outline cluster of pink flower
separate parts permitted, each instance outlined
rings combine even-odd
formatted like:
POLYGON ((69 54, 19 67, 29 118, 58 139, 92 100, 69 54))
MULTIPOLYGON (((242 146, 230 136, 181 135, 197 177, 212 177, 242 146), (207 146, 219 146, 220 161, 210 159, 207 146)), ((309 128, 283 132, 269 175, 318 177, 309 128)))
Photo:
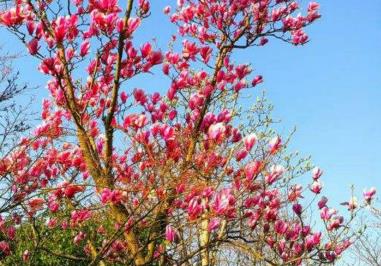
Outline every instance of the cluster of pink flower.
MULTIPOLYGON (((28 153, 20 151, 0 161, 0 174, 11 171, 15 177, 15 198, 19 201, 36 192, 44 191, 46 198, 34 197, 28 201, 28 215, 33 216, 46 206, 50 213, 57 213, 64 202, 73 200, 87 192, 92 192, 96 203, 111 210, 108 219, 114 221, 117 228, 129 228, 128 233, 133 233, 132 226, 144 228, 168 222, 159 233, 171 244, 175 244, 179 227, 193 227, 196 221, 207 222, 206 232, 210 239, 226 228, 224 222, 240 230, 242 236, 251 232, 286 263, 301 264, 303 260, 312 257, 324 262, 332 262, 351 244, 350 238, 337 233, 334 241, 325 238, 322 231, 315 232, 304 220, 305 209, 302 205, 303 187, 297 183, 285 188, 282 184, 287 181, 288 170, 278 163, 284 144, 279 136, 259 138, 254 132, 243 133, 234 121, 239 115, 227 96, 235 99, 243 89, 254 87, 263 82, 262 75, 250 76, 254 70, 247 64, 235 64, 231 58, 232 52, 237 48, 266 45, 269 37, 274 35, 296 45, 305 44, 309 39, 302 29, 320 17, 317 3, 309 3, 306 16, 294 16, 299 7, 295 1, 245 0, 211 0, 207 1, 179 0, 176 12, 170 15, 171 21, 177 25, 182 42, 179 53, 172 49, 163 53, 148 42, 136 47, 132 37, 150 11, 150 1, 138 0, 137 17, 121 16, 123 10, 116 0, 75 0, 75 9, 71 14, 50 19, 42 14, 48 11, 49 2, 35 6, 29 1, 18 1, 16 7, 0 14, 0 23, 18 32, 25 31, 29 39, 26 46, 31 54, 42 60, 38 70, 52 78, 47 85, 52 99, 43 101, 42 116, 43 124, 35 130, 33 137, 22 141, 24 150, 31 146, 42 153, 33 165, 28 167, 32 160, 28 153), (162 66, 163 74, 172 80, 166 96, 137 88, 128 93, 121 89, 122 82, 147 71, 158 65, 162 66), (65 131, 67 125, 75 127, 77 141, 70 145, 65 131), (86 82, 76 78, 76 68, 83 68, 83 61, 88 75, 86 82), (56 182, 72 172, 81 173, 69 182, 56 182), (115 131, 126 137, 126 142, 113 142, 115 131), (132 208, 124 227, 120 217, 127 217, 123 211, 132 208), (162 213, 167 217, 163 220, 155 221, 162 213)), ((324 196, 317 204, 328 234, 344 228, 344 218, 327 205, 327 200, 324 196)), ((79 227, 94 216, 88 207, 72 211, 67 219, 60 220, 62 228, 79 227)), ((308 188, 315 194, 322 193, 321 170, 317 168, 312 171, 313 182, 308 188)), ((112 246, 113 250, 136 249, 130 234, 127 243, 117 240, 112 246)), ((365 202, 369 204, 375 196, 375 189, 364 192, 365 202)), ((74 237, 74 243, 80 243, 88 236, 82 230, 74 237)), ((354 197, 348 203, 348 209, 354 211, 359 205, 354 197)), ((9 253, 9 244, 2 240, 0 247, 4 254, 9 253)), ((163 246, 157 244, 155 255, 163 251, 163 246)), ((53 227, 60 221, 51 219, 49 227, 53 227)), ((163 12, 169 15, 172 10, 167 6, 163 12)), ((141 243, 150 243, 151 238, 141 243)))

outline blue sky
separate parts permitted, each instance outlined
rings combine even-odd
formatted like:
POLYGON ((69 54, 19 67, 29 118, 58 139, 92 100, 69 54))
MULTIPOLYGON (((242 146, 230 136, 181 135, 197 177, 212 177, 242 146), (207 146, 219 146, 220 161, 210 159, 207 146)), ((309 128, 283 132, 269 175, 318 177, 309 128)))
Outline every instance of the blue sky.
MULTIPOLYGON (((250 49, 238 57, 245 62, 251 62, 258 73, 264 75, 265 83, 260 87, 266 90, 268 98, 275 106, 274 117, 282 119, 279 132, 287 134, 295 125, 298 131, 294 137, 291 148, 297 150, 306 155, 312 155, 314 163, 322 167, 326 173, 323 180, 326 187, 325 193, 340 202, 347 199, 350 193, 350 185, 354 184, 360 194, 363 187, 376 186, 381 191, 381 140, 381 24, 381 2, 377 0, 360 1, 356 0, 320 0, 323 17, 307 30, 311 40, 305 47, 294 47, 274 40, 264 47, 250 49)), ((27 57, 23 57, 15 62, 15 66, 19 69, 23 80, 40 87, 37 94, 39 99, 45 95, 45 78, 36 71, 37 62, 27 57)), ((146 24, 156 28, 145 26, 140 37, 152 38, 163 33, 169 34, 170 30, 162 14, 150 17, 146 24)), ((0 42, 5 50, 16 52, 25 51, 18 41, 1 28, 0 33, 1 38, 0 42)), ((160 12, 163 6, 176 1, 162 1, 153 5, 155 9, 160 12)), ((147 84, 166 88, 164 84, 156 84, 151 80, 147 84)), ((159 39, 159 45, 165 45, 166 40, 159 39)))

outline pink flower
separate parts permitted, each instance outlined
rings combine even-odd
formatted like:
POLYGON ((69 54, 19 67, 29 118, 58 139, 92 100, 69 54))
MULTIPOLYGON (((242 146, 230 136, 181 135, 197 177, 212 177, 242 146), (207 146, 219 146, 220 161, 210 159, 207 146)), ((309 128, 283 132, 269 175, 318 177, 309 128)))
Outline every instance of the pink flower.
POLYGON ((262 37, 260 40, 259 45, 263 46, 268 43, 268 38, 262 37))
POLYGON ((348 208, 349 210, 353 210, 357 208, 358 206, 357 198, 356 197, 352 197, 349 201, 348 204, 348 208))
POLYGON ((6 256, 10 255, 10 248, 9 244, 5 241, 0 241, 0 252, 4 254, 6 256))
POLYGON ((16 230, 14 226, 9 226, 7 230, 7 235, 9 239, 14 240, 16 234, 16 230))
POLYGON ((363 194, 364 198, 365 201, 369 204, 373 199, 376 193, 376 189, 377 188, 373 187, 371 188, 367 191, 368 190, 364 190, 363 194))
POLYGON ((171 110, 168 115, 168 118, 171 120, 175 119, 175 118, 177 115, 177 111, 175 110, 171 110))
POLYGON ((310 187, 310 189, 313 193, 318 194, 320 193, 322 189, 322 185, 320 181, 318 180, 316 181, 314 181, 310 187))
POLYGON ((83 42, 82 43, 80 47, 80 56, 83 57, 87 55, 89 51, 90 47, 90 43, 88 39, 87 39, 83 42))
POLYGON ((39 49, 38 40, 35 38, 33 39, 28 43, 27 47, 29 51, 30 54, 33 55, 37 54, 39 49))
POLYGON ((165 14, 169 14, 171 10, 171 7, 170 6, 166 6, 163 10, 164 15, 165 14))
POLYGON ((78 244, 77 245, 86 237, 86 234, 84 232, 80 231, 74 238, 74 244, 78 244))
POLYGON ((190 219, 192 220, 198 217, 203 212, 205 208, 205 204, 202 204, 201 199, 202 198, 195 196, 197 197, 193 197, 189 202, 187 209, 188 214, 190 219))
POLYGON ((244 142, 246 150, 249 152, 255 144, 257 140, 257 136, 253 133, 254 134, 251 134, 245 137, 244 142))
POLYGON ((234 209, 236 200, 232 194, 232 193, 231 189, 227 188, 217 193, 213 205, 213 209, 217 214, 224 215, 232 216, 233 214, 234 209))
POLYGON ((315 247, 319 245, 321 240, 321 237, 322 233, 320 232, 316 233, 315 233, 312 235, 307 236, 305 243, 306 247, 307 250, 310 251, 315 247))
POLYGON ((302 206, 300 204, 296 203, 292 206, 292 208, 296 215, 297 214, 299 217, 302 213, 302 206))
POLYGON ((235 155, 236 160, 239 161, 240 161, 246 157, 248 153, 245 149, 242 149, 238 151, 237 152, 235 155))
POLYGON ((174 242, 176 238, 176 231, 174 229, 171 225, 167 225, 166 228, 165 232, 165 236, 166 240, 170 242, 174 242))
POLYGON ((63 41, 65 37, 68 30, 68 26, 64 17, 58 17, 54 22, 54 36, 57 43, 59 43, 63 41))
POLYGON ((341 226, 344 221, 344 218, 341 216, 337 216, 332 219, 331 220, 327 228, 329 231, 337 229, 341 226))
POLYGON ((209 222, 208 227, 208 231, 211 232, 217 229, 220 225, 220 219, 218 218, 212 218, 209 222))
POLYGON ((308 12, 315 11, 317 11, 319 9, 320 5, 316 2, 310 2, 308 8, 308 12))
POLYGON ((282 176, 285 171, 285 168, 283 166, 279 165, 276 165, 271 167, 270 172, 269 174, 265 176, 265 181, 270 185, 272 184, 282 176))
POLYGON ((323 207, 321 210, 320 215, 322 220, 329 221, 327 220, 332 219, 330 218, 338 212, 334 209, 330 209, 327 207, 323 207))
POLYGON ((308 10, 307 19, 309 23, 310 23, 321 17, 322 16, 318 13, 319 7, 320 7, 318 3, 314 2, 310 2, 312 3, 309 3, 308 10))
POLYGON ((130 35, 139 27, 141 23, 141 19, 139 18, 129 18, 128 23, 128 34, 130 34, 130 35))
POLYGON ((327 204, 328 200, 324 195, 318 203, 319 210, 320 209, 321 209, 325 207, 326 207, 326 202, 327 204))
POLYGON ((219 140, 224 137, 225 131, 226 133, 226 128, 224 124, 225 123, 220 122, 220 123, 213 124, 209 127, 208 131, 208 135, 209 139, 216 140, 216 141, 219 140))
POLYGON ((145 58, 152 52, 152 48, 151 44, 147 42, 148 43, 143 44, 143 46, 141 48, 141 53, 143 58, 145 58))
POLYGON ((45 202, 45 200, 41 198, 33 198, 35 199, 31 199, 28 203, 28 204, 33 211, 37 210, 41 208, 42 208, 42 207, 45 202))
POLYGON ((316 167, 312 170, 312 176, 314 180, 316 180, 320 178, 322 176, 323 172, 320 168, 316 167))
POLYGON ((108 188, 104 188, 101 194, 101 202, 104 204, 110 201, 111 197, 111 195, 112 191, 108 188))
POLYGON ((64 191, 64 195, 68 198, 73 198, 75 195, 76 194, 80 192, 84 191, 84 187, 83 186, 73 185, 69 185, 65 187, 64 191))
POLYGON ((308 37, 302 29, 299 29, 291 32, 292 38, 292 42, 296 45, 300 45, 304 44, 308 41, 308 37))
POLYGON ((255 77, 252 82, 252 86, 254 87, 259 84, 263 82, 263 77, 260 75, 259 75, 255 77))
POLYGON ((19 5, 16 6, 18 7, 14 7, 4 12, 1 12, 0 15, 0 24, 3 24, 9 27, 12 26, 19 24, 23 21, 22 11, 19 5))
POLYGON ((135 90, 134 88, 133 95, 134 97, 136 102, 142 104, 140 105, 144 105, 147 101, 147 97, 142 89, 140 89, 136 88, 135 90))
POLYGON ((83 209, 85 210, 75 210, 71 212, 71 221, 74 225, 75 224, 81 223, 90 219, 92 214, 91 215, 91 211, 87 210, 83 209))
POLYGON ((285 233, 287 231, 288 227, 287 223, 285 223, 285 222, 281 220, 277 220, 274 225, 274 230, 277 234, 281 234, 281 235, 285 233))
POLYGON ((259 173, 262 167, 262 163, 258 161, 254 161, 249 163, 245 166, 245 170, 244 168, 246 178, 250 181, 259 173))
POLYGON ((26 24, 27 29, 29 34, 32 35, 33 35, 33 34, 35 30, 35 22, 33 21, 28 21, 26 24))
POLYGON ((49 201, 48 206, 49 209, 52 213, 53 211, 53 213, 58 211, 60 206, 59 205, 56 201, 52 200, 54 201, 49 201))
POLYGON ((166 63, 165 62, 162 66, 162 70, 165 75, 168 75, 170 71, 170 65, 166 63))
POLYGON ((302 186, 300 185, 296 185, 292 186, 288 194, 288 199, 290 202, 294 202, 295 201, 299 199, 297 198, 302 198, 301 193, 302 195, 302 186))
POLYGON ((282 146, 280 137, 278 136, 274 137, 269 143, 269 151, 271 155, 272 153, 272 155, 278 152, 278 151, 281 147, 282 146))
POLYGON ((185 40, 183 43, 183 57, 186 59, 190 58, 191 59, 195 59, 195 57, 199 51, 198 47, 197 47, 196 43, 185 40))
POLYGON ((126 92, 124 91, 123 91, 120 96, 122 103, 126 103, 126 102, 128 98, 128 96, 126 92))
POLYGON ((22 258, 24 262, 25 262, 29 261, 30 255, 30 251, 29 250, 25 250, 23 253, 22 258))
POLYGON ((203 60, 203 62, 208 63, 210 59, 212 52, 212 48, 211 48, 207 46, 200 48, 200 54, 203 60))

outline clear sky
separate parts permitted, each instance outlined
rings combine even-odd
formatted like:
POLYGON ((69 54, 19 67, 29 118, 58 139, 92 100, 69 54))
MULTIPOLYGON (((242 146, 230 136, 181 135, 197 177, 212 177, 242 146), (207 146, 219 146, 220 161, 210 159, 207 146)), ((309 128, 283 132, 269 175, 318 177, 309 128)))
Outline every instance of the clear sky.
MULTIPOLYGON (((303 47, 293 47, 275 40, 262 48, 254 48, 247 51, 239 57, 244 62, 251 62, 258 73, 264 75, 265 83, 260 87, 267 91, 268 98, 275 106, 275 117, 283 120, 280 133, 287 134, 295 125, 298 130, 292 142, 292 148, 306 155, 312 155, 313 162, 325 170, 323 181, 326 187, 325 193, 340 202, 346 200, 350 193, 350 185, 354 183, 359 193, 365 187, 376 186, 381 192, 381 54, 381 0, 320 0, 322 18, 307 30, 312 41, 303 47)), ((44 88, 45 78, 36 71, 36 62, 27 57, 23 57, 14 64, 20 71, 23 80, 40 87, 37 102, 46 94, 44 88)), ((171 30, 162 15, 154 15, 146 23, 156 27, 145 27, 140 37, 159 37, 164 33, 168 34, 171 30)), ((16 39, 4 30, 0 30, 0 42, 6 51, 25 52, 16 39)), ((154 10, 161 11, 162 7, 175 1, 154 1, 154 10)), ((166 40, 158 39, 160 45, 165 45, 166 40)), ((153 84, 164 88, 164 84, 153 84)), ((154 83, 149 81, 150 86, 154 83)))

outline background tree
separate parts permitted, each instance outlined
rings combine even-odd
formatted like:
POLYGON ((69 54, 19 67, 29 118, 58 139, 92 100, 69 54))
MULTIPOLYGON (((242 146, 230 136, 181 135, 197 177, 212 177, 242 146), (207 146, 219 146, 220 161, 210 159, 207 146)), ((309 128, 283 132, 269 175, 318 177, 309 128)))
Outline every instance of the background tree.
MULTIPOLYGON (((33 241, 26 252, 25 261, 31 260, 30 253, 39 255, 44 247, 44 236, 55 229, 73 234, 73 243, 83 249, 83 254, 58 254, 53 250, 44 251, 54 255, 95 265, 111 263, 134 265, 213 265, 254 263, 276 265, 325 264, 334 263, 351 244, 356 232, 350 225, 362 207, 369 204, 374 196, 375 190, 366 191, 364 203, 360 204, 353 198, 348 201, 348 220, 329 206, 325 197, 316 198, 322 192, 321 169, 313 168, 311 182, 303 187, 295 178, 312 167, 304 162, 284 153, 287 143, 270 128, 271 122, 260 101, 252 108, 242 108, 241 96, 248 90, 259 85, 263 80, 260 75, 254 75, 250 64, 236 64, 234 56, 235 51, 265 45, 271 38, 301 46, 309 41, 303 29, 320 17, 317 2, 309 3, 305 15, 297 15, 300 9, 298 2, 286 0, 195 1, 179 0, 173 14, 170 7, 164 7, 164 11, 179 31, 169 41, 169 50, 163 51, 149 41, 138 43, 134 37, 145 18, 150 15, 151 6, 148 0, 129 0, 122 6, 116 0, 34 1, 14 1, 14 6, 1 14, 0 22, 25 43, 30 54, 41 61, 39 70, 50 77, 48 88, 51 97, 42 103, 42 123, 34 132, 33 136, 23 139, 18 147, 17 170, 12 172, 18 200, 25 200, 23 220, 31 226, 33 241), (166 96, 143 89, 145 79, 168 77, 170 83, 166 96), (131 83, 139 78, 142 82, 140 88, 131 88, 131 83), (318 209, 321 215, 316 219, 309 219, 318 209), (48 218, 46 228, 41 221, 48 218), (28 168, 33 157, 36 161, 28 168), (319 199, 317 206, 311 204, 319 199)), ((10 253, 8 242, 3 242, 3 253, 10 253)))
MULTIPOLYGON (((359 239, 353 245, 350 250, 352 256, 345 260, 348 265, 352 265, 356 263, 356 265, 364 265, 375 266, 381 264, 381 259, 379 255, 381 251, 381 246, 379 245, 381 238, 381 234, 380 230, 381 226, 381 212, 379 208, 375 206, 370 208, 370 212, 365 215, 361 218, 361 224, 365 225, 364 231, 359 239)), ((379 203, 379 201, 376 202, 379 203)))
POLYGON ((8 219, 17 219, 17 211, 20 207, 20 202, 14 200, 15 193, 14 178, 11 174, 11 169, 16 166, 12 162, 11 158, 17 158, 16 152, 18 143, 23 133, 28 131, 30 125, 27 119, 32 115, 27 107, 29 101, 25 101, 23 105, 19 104, 20 98, 25 95, 27 88, 25 85, 20 85, 18 81, 19 74, 14 72, 12 68, 12 63, 16 56, 7 54, 1 51, 0 62, 0 181, 0 231, 0 242, 6 249, 7 245, 3 240, 7 239, 13 240, 15 231, 14 222, 9 223, 5 221, 8 219))

